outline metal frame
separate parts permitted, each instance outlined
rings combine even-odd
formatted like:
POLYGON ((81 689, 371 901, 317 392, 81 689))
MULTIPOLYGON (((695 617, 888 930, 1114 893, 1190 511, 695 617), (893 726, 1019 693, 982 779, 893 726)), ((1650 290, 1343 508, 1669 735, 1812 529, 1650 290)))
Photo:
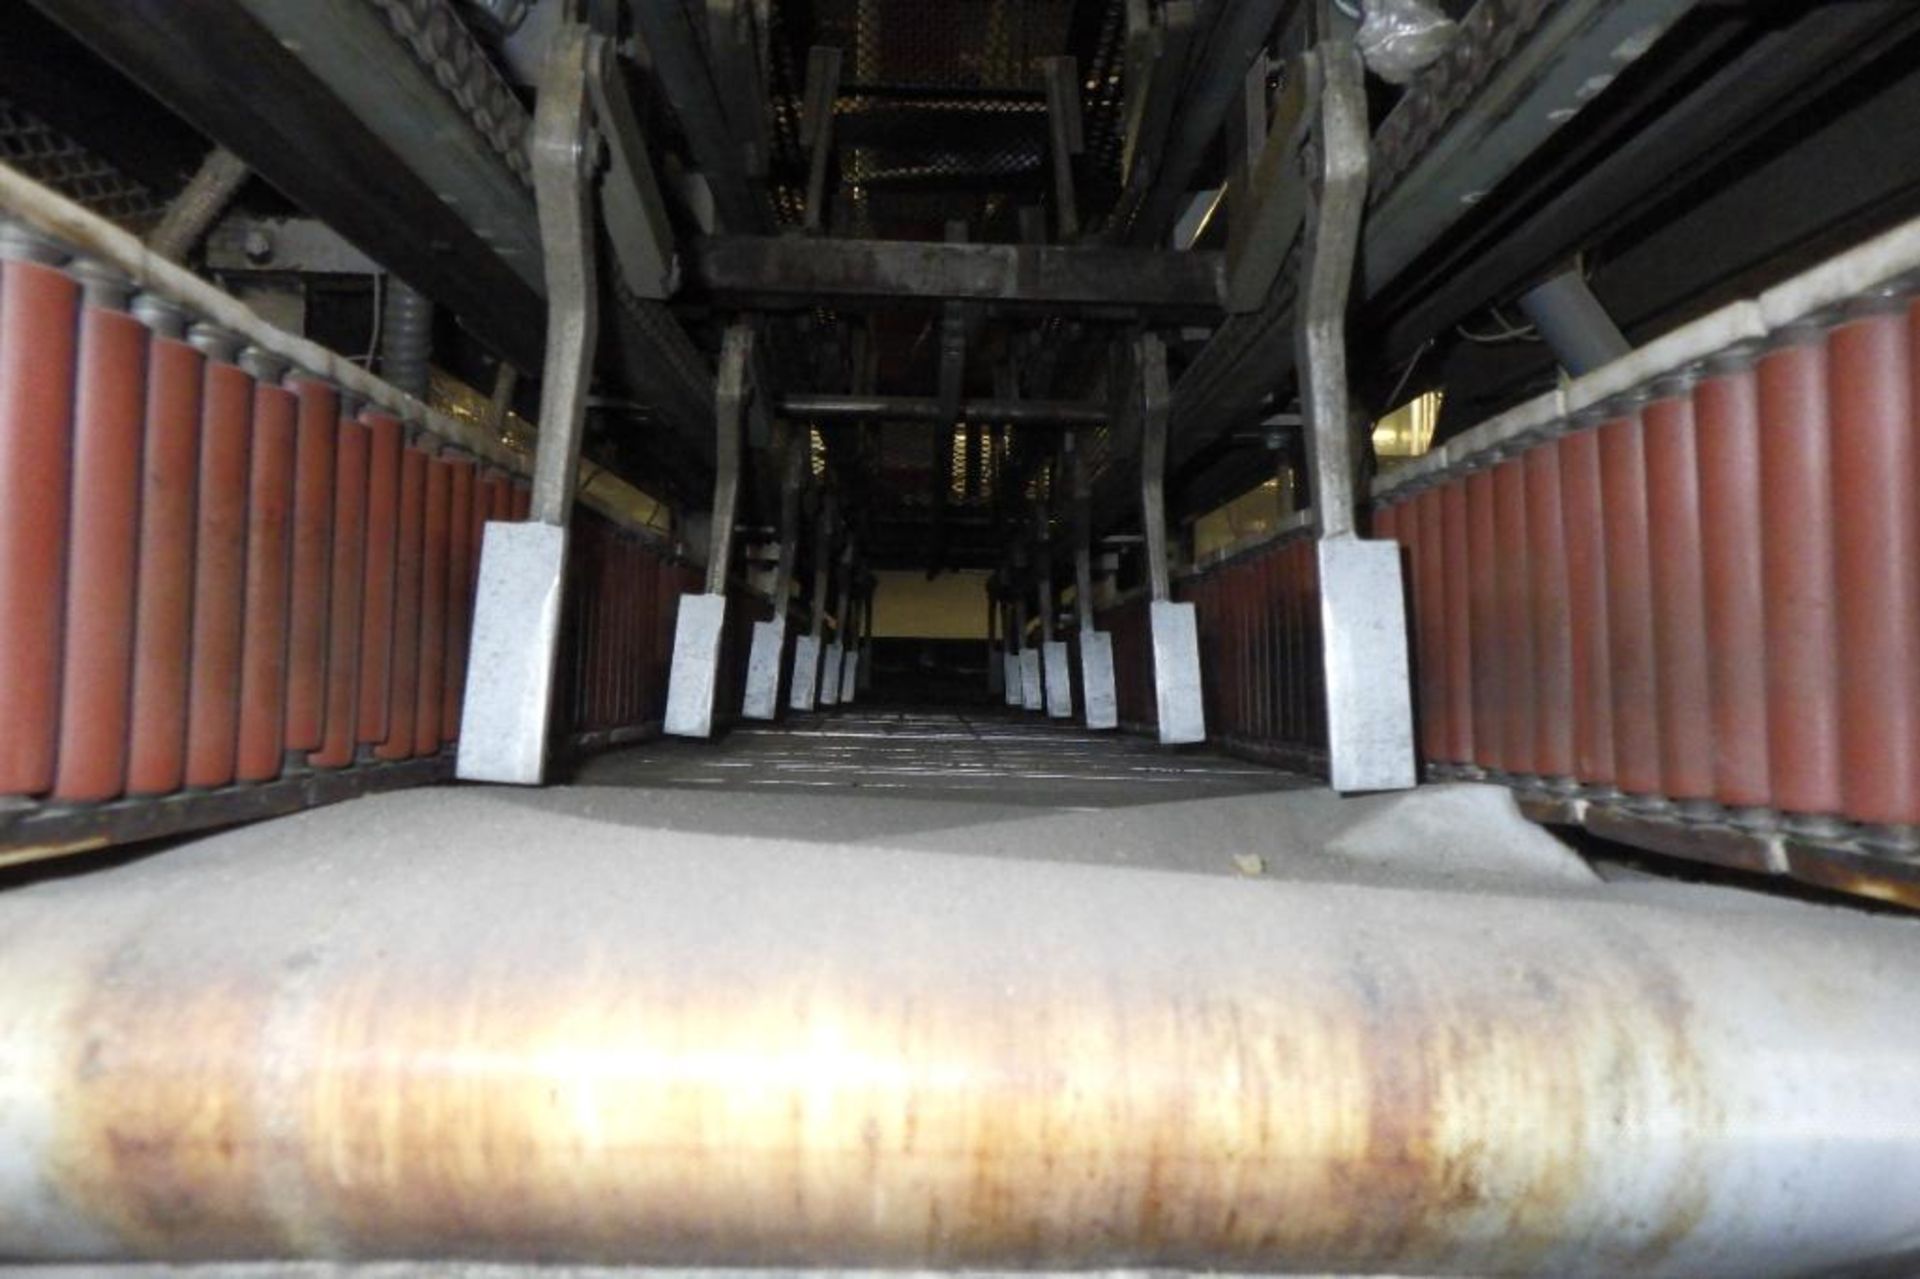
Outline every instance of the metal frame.
POLYGON ((484 535, 456 772, 461 779, 537 785, 544 781, 570 522, 579 466, 580 445, 598 323, 596 255, 590 175, 592 137, 587 86, 591 38, 584 26, 568 25, 556 32, 548 54, 530 150, 539 209, 549 302, 540 423, 528 523, 488 523, 484 535))
POLYGON ((1368 181, 1369 145, 1363 63, 1352 44, 1328 43, 1314 52, 1322 81, 1312 149, 1318 168, 1309 174, 1296 341, 1318 557, 1322 649, 1331 785, 1338 791, 1401 789, 1416 784, 1409 664, 1400 555, 1396 543, 1361 541, 1356 530, 1357 442, 1361 428, 1353 412, 1347 368, 1346 315, 1356 262, 1368 181))

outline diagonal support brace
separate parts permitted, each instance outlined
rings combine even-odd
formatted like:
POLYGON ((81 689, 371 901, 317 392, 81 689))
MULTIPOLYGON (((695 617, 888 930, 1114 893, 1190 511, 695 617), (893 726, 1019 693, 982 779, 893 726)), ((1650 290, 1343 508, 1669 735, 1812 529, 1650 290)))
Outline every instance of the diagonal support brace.
POLYGON ((712 735, 727 610, 727 591, 742 469, 743 431, 750 394, 749 370, 754 346, 751 325, 736 321, 725 333, 716 384, 716 473, 710 525, 710 541, 704 594, 681 596, 669 681, 668 700, 663 729, 669 735, 705 738, 712 735))
POLYGON ((530 148, 549 304, 530 520, 523 523, 489 522, 485 527, 456 770, 461 779, 531 785, 544 781, 570 522, 598 318, 593 199, 590 184, 593 136, 588 102, 592 39, 584 26, 569 25, 556 32, 545 64, 530 148))
POLYGON ((1353 45, 1333 42, 1318 50, 1320 93, 1309 170, 1296 346, 1317 532, 1322 647, 1331 783, 1336 791, 1403 789, 1416 784, 1403 587, 1399 549, 1395 543, 1361 540, 1356 529, 1357 431, 1348 385, 1345 323, 1366 197, 1369 147, 1363 66, 1353 45))

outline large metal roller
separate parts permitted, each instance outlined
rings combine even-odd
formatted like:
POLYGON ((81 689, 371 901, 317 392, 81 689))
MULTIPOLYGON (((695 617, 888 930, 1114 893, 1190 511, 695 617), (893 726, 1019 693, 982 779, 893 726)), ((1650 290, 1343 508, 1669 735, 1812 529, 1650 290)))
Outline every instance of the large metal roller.
POLYGON ((1519 881, 1495 893, 1297 883, 643 832, 569 814, 568 792, 516 798, 469 789, 389 796, 235 832, 103 874, 44 883, 0 900, 0 1253, 21 1257, 482 1257, 696 1264, 1184 1266, 1324 1272, 1777 1275, 1920 1252, 1920 936, 1909 922, 1698 890, 1519 881))

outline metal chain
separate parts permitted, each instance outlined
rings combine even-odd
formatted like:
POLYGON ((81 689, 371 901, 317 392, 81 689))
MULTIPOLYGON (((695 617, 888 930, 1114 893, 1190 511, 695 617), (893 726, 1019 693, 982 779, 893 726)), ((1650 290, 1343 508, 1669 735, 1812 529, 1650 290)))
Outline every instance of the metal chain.
POLYGON ((531 175, 525 145, 531 122, 530 115, 447 0, 367 0, 446 93, 461 107, 475 128, 521 182, 531 188, 531 175))
POLYGON ((1461 22, 1460 33, 1444 55, 1413 82, 1374 135, 1374 176, 1368 203, 1376 204, 1396 186, 1488 78, 1552 9, 1554 0, 1480 0, 1461 22))

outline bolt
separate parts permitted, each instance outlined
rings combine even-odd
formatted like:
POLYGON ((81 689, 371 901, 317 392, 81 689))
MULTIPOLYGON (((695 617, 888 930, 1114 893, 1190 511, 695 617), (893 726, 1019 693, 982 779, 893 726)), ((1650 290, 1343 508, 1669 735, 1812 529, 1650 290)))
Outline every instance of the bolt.
POLYGON ((272 238, 265 230, 255 228, 247 231, 243 243, 243 251, 246 258, 255 265, 264 265, 274 257, 274 243, 272 238))

